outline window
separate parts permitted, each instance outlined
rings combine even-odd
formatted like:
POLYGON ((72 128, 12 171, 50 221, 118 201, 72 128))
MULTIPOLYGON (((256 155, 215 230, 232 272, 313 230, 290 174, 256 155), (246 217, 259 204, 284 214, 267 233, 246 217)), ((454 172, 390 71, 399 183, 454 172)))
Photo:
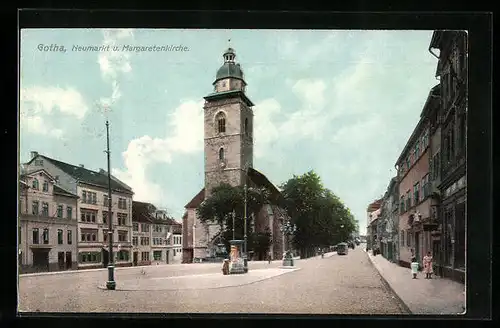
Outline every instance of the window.
POLYGON ((224 160, 225 156, 224 152, 224 148, 220 148, 219 151, 219 160, 222 160, 220 161, 224 160))
POLYGON ((406 239, 407 247, 410 247, 411 245, 411 235, 410 231, 407 231, 407 237, 406 239))
POLYGON ((101 252, 80 252, 79 255, 79 262, 82 263, 97 263, 101 262, 101 252))
POLYGON ((103 195, 103 203, 105 207, 108 207, 109 205, 109 199, 108 195, 103 195))
POLYGON ((133 231, 139 231, 139 227, 138 223, 135 223, 134 221, 133 226, 133 231))
POLYGON ((217 119, 216 117, 217 125, 217 132, 220 133, 225 133, 226 131, 226 125, 225 116, 223 113, 219 113, 218 115, 217 113, 217 119))
POLYGON ((98 231, 94 229, 81 229, 81 241, 84 242, 96 242, 97 240, 97 235, 98 231))
POLYGON ((410 190, 407 191, 406 200, 406 211, 407 211, 411 208, 412 204, 411 201, 411 197, 410 190))
POLYGON ((86 191, 82 191, 82 202, 84 203, 93 204, 97 204, 97 194, 94 192, 86 191))
POLYGON ((58 243, 59 245, 63 244, 63 231, 62 229, 58 229, 57 232, 57 237, 58 243))
POLYGON ((49 216, 49 206, 47 202, 43 202, 42 205, 42 216, 49 216))
POLYGON ((153 251, 153 259, 156 261, 161 261, 162 257, 162 251, 153 251))
POLYGON ((118 208, 121 209, 127 209, 127 206, 126 199, 122 198, 119 198, 118 201, 118 208))
POLYGON ((72 244, 72 232, 71 230, 67 230, 67 244, 70 245, 72 244))
POLYGON ((428 174, 423 177, 421 182, 422 190, 422 200, 429 196, 430 192, 429 187, 429 174, 428 174))
MULTIPOLYGON (((109 212, 107 211, 103 211, 102 214, 102 220, 103 224, 107 224, 108 222, 108 216, 109 212)), ((113 213, 110 214, 113 215, 113 213)))
POLYGON ((35 177, 32 182, 32 188, 35 190, 39 190, 39 183, 37 179, 35 177))
POLYGON ((420 198, 419 199, 420 189, 420 185, 418 181, 414 186, 414 191, 413 189, 414 197, 414 202, 413 200, 414 205, 415 205, 419 204, 420 198))
POLYGON ((149 261, 149 254, 150 256, 149 252, 142 252, 141 255, 141 260, 144 261, 149 261))
POLYGON ((33 244, 39 244, 39 230, 38 228, 34 228, 32 231, 32 234, 33 244))
POLYGON ((43 160, 35 160, 34 162, 36 166, 43 166, 43 160))
POLYGON ((141 231, 144 232, 149 232, 150 230, 150 226, 147 224, 143 224, 145 223, 141 224, 141 231))
POLYGON ((35 215, 39 215, 39 201, 32 201, 32 214, 35 215))
POLYGON ((129 252, 125 250, 121 250, 116 253, 116 259, 119 261, 128 261, 129 259, 129 252))
POLYGON ((83 203, 87 203, 87 193, 86 191, 82 191, 82 198, 81 198, 83 203))
POLYGON ((117 213, 118 225, 120 225, 125 226, 127 223, 127 214, 123 213, 117 213))
POLYGON ((409 155, 406 159, 406 166, 407 170, 409 170, 411 166, 411 160, 409 155))
POLYGON ((63 205, 58 205, 57 208, 57 216, 58 218, 62 218, 63 216, 63 205))
POLYGON ((146 246, 150 245, 150 238, 148 237, 141 237, 141 245, 146 246))
POLYGON ((72 208, 71 206, 67 206, 66 209, 66 213, 67 219, 72 219, 72 208))
POLYGON ((49 244, 49 230, 50 229, 46 228, 44 229, 43 230, 43 234, 42 238, 43 240, 43 244, 49 244))
POLYGON ((248 135, 248 118, 245 118, 244 125, 244 131, 245 135, 248 135))
POLYGON ((133 237, 132 240, 132 244, 135 246, 139 245, 138 244, 138 237, 133 237))
POLYGON ((44 192, 48 192, 49 191, 49 187, 48 182, 44 180, 42 187, 42 191, 44 192))
POLYGON ((82 209, 81 212, 81 222, 91 223, 95 223, 96 221, 97 211, 85 209, 82 209))
POLYGON ((127 232, 119 232, 118 235, 118 241, 121 242, 126 242, 127 240, 127 232))

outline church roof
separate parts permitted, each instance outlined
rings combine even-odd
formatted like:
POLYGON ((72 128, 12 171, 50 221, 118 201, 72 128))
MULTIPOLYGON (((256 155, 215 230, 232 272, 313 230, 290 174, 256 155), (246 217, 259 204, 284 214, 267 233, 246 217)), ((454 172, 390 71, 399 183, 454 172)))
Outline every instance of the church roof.
POLYGON ((214 84, 218 81, 222 79, 229 78, 233 78, 238 79, 244 81, 243 74, 243 72, 239 64, 232 63, 230 62, 226 62, 219 68, 216 74, 216 79, 214 82, 214 84))
POLYGON ((216 100, 224 98, 228 98, 241 97, 246 104, 246 105, 250 107, 254 106, 253 102, 247 97, 245 93, 240 90, 228 90, 230 91, 213 92, 203 98, 206 100, 216 100))
POLYGON ((186 210, 187 209, 192 208, 196 208, 202 203, 205 198, 205 188, 204 188, 195 196, 194 196, 192 200, 185 205, 186 210))

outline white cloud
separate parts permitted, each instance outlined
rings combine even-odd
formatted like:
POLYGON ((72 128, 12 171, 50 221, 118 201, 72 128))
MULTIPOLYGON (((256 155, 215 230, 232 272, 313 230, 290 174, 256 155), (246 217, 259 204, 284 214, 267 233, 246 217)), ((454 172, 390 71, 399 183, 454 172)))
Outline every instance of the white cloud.
POLYGON ((254 144, 254 155, 257 157, 261 157, 268 151, 270 146, 279 138, 279 128, 273 121, 272 117, 280 113, 281 111, 281 106, 278 101, 273 98, 267 99, 257 104, 254 109, 254 137, 255 135, 254 144))
POLYGON ((99 53, 97 61, 100 67, 102 79, 112 85, 112 93, 111 97, 102 97, 100 101, 102 105, 109 106, 116 102, 121 96, 121 94, 118 81, 122 75, 130 73, 132 69, 130 62, 130 53, 121 51, 113 51, 113 47, 117 46, 121 49, 124 43, 131 42, 134 38, 134 29, 105 29, 103 32, 103 40, 102 45, 109 46, 110 50, 101 52, 99 53))
POLYGON ((147 176, 147 170, 154 163, 162 162, 167 163, 171 162, 176 153, 191 153, 199 151, 203 149, 203 106, 204 102, 186 101, 174 110, 172 114, 168 116, 168 120, 167 131, 170 131, 165 138, 153 138, 147 135, 141 137, 133 140, 129 144, 127 150, 122 154, 124 159, 125 170, 114 169, 113 174, 118 178, 133 188, 137 200, 152 202, 157 204, 164 203, 168 193, 163 187, 150 180, 147 176))
POLYGON ((46 118, 56 112, 66 115, 73 116, 78 119, 82 119, 88 110, 88 107, 81 94, 73 88, 50 87, 36 86, 21 88, 20 93, 20 121, 21 129, 25 132, 36 134, 45 135, 60 138, 64 133, 62 129, 52 126, 48 123, 46 118))

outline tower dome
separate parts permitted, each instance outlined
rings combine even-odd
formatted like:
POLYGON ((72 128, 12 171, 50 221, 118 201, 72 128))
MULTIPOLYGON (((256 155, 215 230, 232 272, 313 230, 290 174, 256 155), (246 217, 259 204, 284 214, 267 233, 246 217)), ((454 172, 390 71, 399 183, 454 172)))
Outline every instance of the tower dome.
POLYGON ((223 55, 224 60, 224 64, 219 68, 216 74, 216 78, 214 84, 221 79, 232 78, 238 79, 244 81, 244 75, 242 70, 239 64, 235 63, 235 59, 236 55, 234 49, 228 48, 223 55))

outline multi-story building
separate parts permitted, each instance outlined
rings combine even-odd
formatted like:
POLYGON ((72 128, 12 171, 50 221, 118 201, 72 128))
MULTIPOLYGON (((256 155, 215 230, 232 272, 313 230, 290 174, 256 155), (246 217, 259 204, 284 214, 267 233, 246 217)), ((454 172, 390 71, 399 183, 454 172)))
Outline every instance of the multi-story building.
POLYGON ((76 212, 78 196, 56 184, 56 179, 44 169, 38 169, 25 174, 21 174, 19 185, 20 190, 18 239, 19 251, 19 271, 22 273, 44 271, 55 271, 73 269, 77 269, 77 227, 76 212))
POLYGON ((152 204, 143 202, 133 201, 132 209, 133 231, 133 236, 132 240, 133 248, 133 266, 142 265, 150 265, 152 262, 152 249, 151 245, 153 221, 155 220, 155 215, 156 208, 152 204))
POLYGON ((391 180, 384 195, 381 207, 381 213, 379 221, 379 229, 381 248, 381 255, 393 262, 396 262, 398 257, 398 232, 399 216, 393 208, 398 206, 398 191, 396 190, 397 182, 397 178, 395 177, 391 179, 391 180))
MULTIPOLYGON (((78 203, 75 210, 78 220, 78 230, 76 238, 78 245, 78 265, 79 269, 106 267, 109 259, 108 239, 108 186, 108 174, 105 170, 94 171, 87 169, 82 165, 76 166, 41 155, 36 152, 32 152, 31 160, 23 166, 29 172, 43 168, 55 179, 57 185, 71 193, 79 196, 78 203)), ((112 197, 111 201, 112 205, 111 217, 113 221, 113 253, 115 257, 115 266, 132 266, 130 255, 132 232, 132 199, 133 193, 130 187, 112 176, 111 181, 112 197)))
POLYGON ((382 203, 382 199, 378 199, 372 203, 367 207, 367 235, 366 237, 367 249, 373 249, 379 247, 378 220, 382 203))
POLYGON ((420 115, 420 119, 401 154, 397 161, 399 188, 399 230, 400 228, 399 261, 400 265, 410 267, 411 259, 414 255, 420 263, 423 257, 428 251, 432 251, 432 240, 430 231, 432 226, 431 213, 431 192, 429 180, 430 165, 429 146, 430 137, 429 130, 430 125, 429 118, 429 112, 434 105, 436 87, 430 91, 428 98, 420 115))
POLYGON ((468 96, 467 85, 467 61, 468 57, 467 36, 466 31, 434 31, 431 41, 429 51, 438 58, 436 76, 440 76, 441 97, 440 108, 436 113, 435 124, 439 129, 440 145, 439 157, 434 162, 437 178, 436 186, 440 196, 440 204, 439 208, 441 231, 442 232, 440 246, 442 255, 439 260, 439 267, 443 274, 461 282, 465 282, 466 261, 465 254, 466 236, 465 232, 466 188, 466 142, 467 100, 468 96), (439 55, 434 54, 433 49, 439 49, 439 55))
POLYGON ((172 256, 172 263, 181 263, 183 259, 183 240, 182 231, 183 233, 182 225, 179 223, 175 222, 175 223, 171 225, 172 237, 170 238, 170 242, 169 246, 171 250, 172 256))

